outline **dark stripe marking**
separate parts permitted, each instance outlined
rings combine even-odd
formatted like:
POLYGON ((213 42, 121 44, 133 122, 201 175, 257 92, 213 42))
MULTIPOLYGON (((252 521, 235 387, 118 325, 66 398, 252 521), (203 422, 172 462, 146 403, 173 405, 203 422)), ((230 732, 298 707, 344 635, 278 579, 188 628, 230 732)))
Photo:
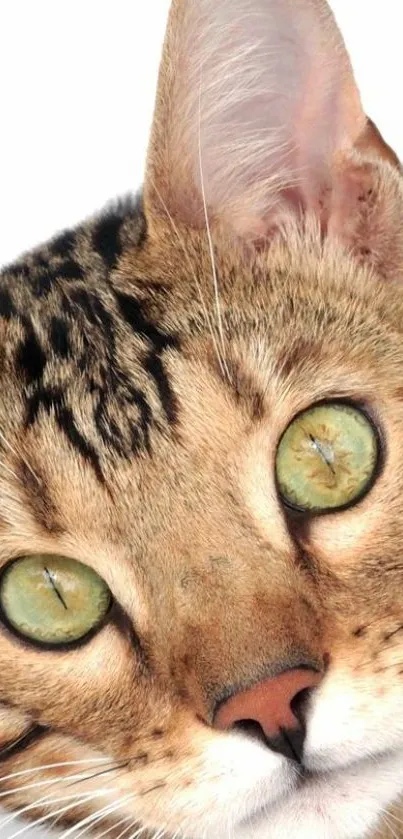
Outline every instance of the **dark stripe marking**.
POLYGON ((105 484, 105 479, 100 464, 99 456, 92 444, 84 437, 78 429, 74 419, 73 414, 70 408, 65 406, 56 411, 56 418, 58 425, 72 445, 92 467, 99 482, 105 484))
POLYGON ((9 292, 7 289, 0 289, 0 316, 1 316, 8 320, 12 317, 16 316, 17 312, 9 292))
POLYGON ((122 244, 120 238, 120 231, 123 221, 122 216, 110 215, 103 218, 99 221, 94 229, 92 239, 94 249, 99 253, 106 264, 109 270, 114 268, 122 252, 122 244))
MULTIPOLYGON (((153 420, 152 411, 143 393, 139 390, 137 388, 131 387, 130 392, 129 402, 136 405, 140 413, 141 420, 140 424, 142 432, 144 443, 148 453, 151 454, 151 446, 149 434, 149 430, 153 420)), ((135 425, 132 430, 132 449, 135 453, 139 448, 138 430, 135 425)))
POLYGON ((61 317, 53 316, 51 320, 49 337, 52 348, 55 354, 60 358, 66 358, 70 352, 69 334, 66 322, 61 317))
MULTIPOLYGON (((102 386, 96 385, 92 388, 92 392, 98 395, 98 403, 94 409, 94 421, 98 432, 104 444, 114 448, 120 456, 128 455, 123 436, 115 422, 108 417, 108 399, 111 393, 116 394, 124 389, 124 398, 126 402, 137 405, 140 415, 140 434, 137 427, 132 428, 132 441, 131 450, 134 454, 140 449, 142 442, 148 452, 151 453, 149 430, 153 419, 151 409, 144 395, 138 388, 134 387, 128 377, 121 370, 116 376, 115 343, 115 324, 113 316, 97 296, 83 288, 78 288, 70 296, 70 300, 80 307, 85 314, 90 323, 102 331, 107 347, 107 366, 104 372, 104 381, 102 386)), ((80 369, 85 370, 87 363, 85 351, 79 362, 80 369)), ((161 386, 161 392, 170 392, 169 383, 165 389, 161 386)), ((170 417, 172 412, 170 407, 170 417)))
POLYGON ((63 395, 61 391, 55 389, 45 388, 39 388, 28 401, 28 410, 26 420, 26 427, 30 427, 36 420, 41 409, 50 414, 53 409, 56 421, 60 429, 71 444, 91 466, 99 482, 104 484, 105 480, 100 463, 99 456, 92 444, 84 437, 78 429, 72 411, 65 404, 63 395))
POLYGON ((83 288, 78 288, 71 293, 70 298, 74 303, 76 303, 85 314, 91 324, 98 327, 101 327, 107 339, 111 341, 113 337, 114 327, 113 317, 108 311, 100 299, 93 293, 89 292, 83 288))
POLYGON ((34 275, 30 277, 31 288, 33 296, 39 299, 45 297, 49 294, 52 289, 52 282, 53 278, 47 273, 43 273, 40 275, 34 275))
POLYGON ((48 261, 41 257, 37 257, 35 265, 28 274, 28 279, 31 285, 31 290, 35 297, 39 298, 46 297, 51 291, 54 279, 49 267, 48 261))
POLYGON ((18 347, 16 357, 16 362, 17 366, 24 377, 27 384, 31 384, 41 380, 47 362, 46 355, 42 348, 31 324, 24 319, 24 323, 27 335, 25 339, 21 341, 18 347))
POLYGON ((83 269, 76 260, 70 258, 63 261, 60 265, 49 268, 54 278, 79 280, 84 279, 85 273, 83 269))
POLYGON ((23 751, 43 737, 50 731, 47 727, 40 725, 34 725, 23 735, 0 748, 0 762, 3 762, 23 751))
POLYGON ((48 388, 38 388, 29 400, 26 421, 26 428, 30 427, 36 421, 41 408, 49 414, 51 413, 52 409, 56 412, 63 402, 63 398, 62 394, 59 390, 48 388))
POLYGON ((115 296, 122 316, 135 333, 142 335, 151 345, 151 349, 145 360, 145 367, 154 380, 164 411, 169 422, 175 425, 178 415, 178 407, 176 398, 163 365, 161 354, 167 348, 179 349, 180 344, 177 336, 168 334, 147 320, 138 301, 131 296, 123 293, 115 292, 115 296))
POLYGON ((177 400, 166 373, 164 367, 163 363, 159 355, 155 353, 150 353, 146 359, 145 366, 147 370, 153 378, 159 394, 160 400, 166 414, 168 421, 172 424, 176 424, 178 417, 178 405, 177 400))
POLYGON ((147 643, 145 638, 141 638, 137 633, 130 617, 118 603, 114 602, 112 608, 110 615, 110 620, 116 629, 123 637, 128 638, 137 658, 143 672, 149 671, 152 666, 152 657, 147 643))
POLYGON ((68 281, 72 280, 77 281, 81 280, 85 277, 85 273, 83 269, 77 261, 71 258, 67 258, 58 265, 52 264, 42 256, 37 256, 31 268, 25 265, 19 266, 14 266, 9 273, 10 277, 22 275, 28 280, 33 295, 39 299, 47 296, 51 291, 56 281, 68 281))
POLYGON ((8 277, 13 278, 29 277, 30 273, 30 268, 26 264, 22 263, 17 263, 5 268, 4 271, 8 277))
POLYGON ((67 230, 59 234, 51 241, 49 246, 52 253, 59 256, 63 257, 68 255, 74 249, 76 242, 76 233, 72 230, 67 230))
POLYGON ((177 336, 168 334, 147 320, 142 312, 141 305, 138 300, 129 295, 115 291, 115 295, 121 315, 131 327, 133 331, 142 335, 150 341, 155 351, 159 353, 168 348, 168 347, 179 348, 179 340, 177 336))

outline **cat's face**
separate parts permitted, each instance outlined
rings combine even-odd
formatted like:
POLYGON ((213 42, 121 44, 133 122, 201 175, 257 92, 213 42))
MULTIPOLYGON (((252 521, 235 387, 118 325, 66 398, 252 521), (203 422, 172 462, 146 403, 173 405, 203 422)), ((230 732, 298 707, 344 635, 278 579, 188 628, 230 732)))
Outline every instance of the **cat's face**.
POLYGON ((364 116, 334 21, 320 1, 178 0, 171 13, 142 205, 124 207, 60 237, 2 273, 0 291, 1 400, 0 409, 0 687, 1 785, 5 805, 29 817, 113 837, 152 834, 201 839, 323 839, 353 839, 367 835, 403 788, 403 626, 401 545, 403 540, 403 304, 402 179, 392 154, 364 116))

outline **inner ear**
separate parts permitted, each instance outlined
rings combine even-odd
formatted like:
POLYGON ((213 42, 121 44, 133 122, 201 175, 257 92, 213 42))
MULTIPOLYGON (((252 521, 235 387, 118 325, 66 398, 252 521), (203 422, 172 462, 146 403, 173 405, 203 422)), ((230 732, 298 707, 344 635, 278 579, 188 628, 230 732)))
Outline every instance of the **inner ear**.
POLYGON ((160 73, 155 115, 149 151, 145 187, 145 209, 153 217, 168 211, 174 220, 197 228, 205 225, 204 200, 211 221, 224 222, 243 236, 258 236, 281 221, 284 214, 316 207, 319 196, 327 184, 333 155, 352 146, 363 131, 366 121, 345 48, 331 11, 324 0, 173 0, 160 73))

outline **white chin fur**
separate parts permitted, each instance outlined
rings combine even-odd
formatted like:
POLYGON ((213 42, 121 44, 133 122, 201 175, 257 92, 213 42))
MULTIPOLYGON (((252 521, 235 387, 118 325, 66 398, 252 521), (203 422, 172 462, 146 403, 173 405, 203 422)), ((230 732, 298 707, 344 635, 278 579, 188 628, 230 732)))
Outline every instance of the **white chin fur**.
POLYGON ((399 796, 403 788, 403 752, 393 756, 370 760, 333 774, 312 780, 307 784, 273 807, 267 806, 267 815, 234 828, 233 839, 366 839, 381 820, 385 811, 399 796))

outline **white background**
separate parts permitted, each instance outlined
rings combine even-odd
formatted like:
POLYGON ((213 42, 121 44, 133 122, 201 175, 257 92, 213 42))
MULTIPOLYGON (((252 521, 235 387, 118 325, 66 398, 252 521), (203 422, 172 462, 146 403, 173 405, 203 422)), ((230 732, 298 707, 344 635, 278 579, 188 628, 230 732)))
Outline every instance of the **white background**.
MULTIPOLYGON (((77 222, 115 196, 137 188, 141 184, 147 140, 151 120, 158 65, 169 0, 115 0, 103 3, 99 0, 0 0, 0 265, 12 260, 25 250, 50 236, 57 230, 77 222)), ((401 0, 331 0, 349 49, 366 111, 377 123, 387 140, 403 158, 403 113, 401 91, 403 72, 402 22, 403 12, 401 0)), ((0 826, 0 839, 8 839, 20 826, 0 826)), ((39 836, 30 829, 22 837, 29 839, 39 836)))

